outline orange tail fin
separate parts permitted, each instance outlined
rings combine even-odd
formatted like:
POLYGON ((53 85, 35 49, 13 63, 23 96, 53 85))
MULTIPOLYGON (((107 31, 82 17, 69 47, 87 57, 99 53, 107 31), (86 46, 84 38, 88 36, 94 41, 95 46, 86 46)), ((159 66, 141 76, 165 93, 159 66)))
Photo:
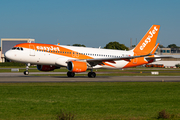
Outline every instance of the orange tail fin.
POLYGON ((134 53, 138 55, 147 54, 148 54, 152 51, 155 46, 158 35, 159 29, 160 29, 160 25, 152 25, 152 26, 144 36, 138 44, 133 50, 134 53))

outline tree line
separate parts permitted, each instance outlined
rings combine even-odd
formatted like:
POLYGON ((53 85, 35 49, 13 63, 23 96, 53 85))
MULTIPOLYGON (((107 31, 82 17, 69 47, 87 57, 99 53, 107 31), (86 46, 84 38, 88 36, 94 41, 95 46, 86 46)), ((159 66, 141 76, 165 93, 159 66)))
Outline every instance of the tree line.
MULTIPOLYGON (((109 49, 122 50, 129 50, 129 48, 123 44, 118 43, 120 42, 115 41, 114 42, 110 42, 107 44, 106 45, 104 48, 105 49, 109 49)), ((171 44, 166 47, 168 48, 180 48, 180 47, 175 44, 171 44)), ((86 47, 85 45, 81 44, 74 44, 71 46, 75 46, 86 47)), ((161 44, 160 43, 159 48, 167 48, 165 47, 161 44)), ((135 45, 131 46, 133 47, 137 46, 135 45)))
MULTIPOLYGON (((128 50, 130 49, 123 44, 118 43, 120 42, 114 41, 114 42, 110 42, 107 44, 106 45, 104 48, 106 49, 110 49, 121 50, 128 50)), ((74 44, 71 46, 75 46, 86 47, 85 45, 81 44, 74 44)))
MULTIPOLYGON (((168 48, 180 48, 180 47, 175 44, 171 44, 166 47, 168 48)), ((161 48, 167 48, 165 47, 161 44, 158 46, 161 48)))

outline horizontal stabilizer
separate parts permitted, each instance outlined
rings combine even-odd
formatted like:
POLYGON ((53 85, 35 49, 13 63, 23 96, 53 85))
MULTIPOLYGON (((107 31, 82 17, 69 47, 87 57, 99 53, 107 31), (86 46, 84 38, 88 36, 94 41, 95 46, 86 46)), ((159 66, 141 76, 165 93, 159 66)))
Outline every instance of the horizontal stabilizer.
POLYGON ((156 56, 154 57, 145 57, 146 60, 156 59, 167 58, 174 58, 171 56, 156 56))

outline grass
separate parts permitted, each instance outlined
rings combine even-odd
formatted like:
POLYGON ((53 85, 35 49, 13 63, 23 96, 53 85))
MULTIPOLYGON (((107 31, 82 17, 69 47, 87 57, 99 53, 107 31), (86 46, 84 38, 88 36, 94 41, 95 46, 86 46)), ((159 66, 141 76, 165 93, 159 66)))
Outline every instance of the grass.
POLYGON ((17 120, 21 119, 28 120, 43 120, 56 119, 56 116, 59 111, 64 110, 74 114, 76 120, 116 120, 122 119, 123 120, 138 120, 157 119, 159 111, 166 110, 170 114, 177 116, 173 119, 179 119, 180 111, 180 83, 167 82, 162 82, 160 83, 156 82, 152 83, 140 82, 134 83, 136 82, 125 83, 127 82, 97 83, 83 83, 78 83, 0 83, 0 120, 17 120))

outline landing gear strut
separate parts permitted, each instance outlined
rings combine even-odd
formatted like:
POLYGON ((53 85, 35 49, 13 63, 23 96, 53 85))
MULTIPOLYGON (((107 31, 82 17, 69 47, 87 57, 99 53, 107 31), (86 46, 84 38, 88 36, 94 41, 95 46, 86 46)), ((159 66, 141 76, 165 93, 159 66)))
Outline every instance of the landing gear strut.
POLYGON ((69 77, 74 77, 75 75, 75 73, 73 72, 69 72, 68 70, 67 75, 69 77))
POLYGON ((30 63, 27 63, 26 66, 26 71, 24 71, 24 75, 28 75, 29 73, 28 69, 30 65, 30 63))

